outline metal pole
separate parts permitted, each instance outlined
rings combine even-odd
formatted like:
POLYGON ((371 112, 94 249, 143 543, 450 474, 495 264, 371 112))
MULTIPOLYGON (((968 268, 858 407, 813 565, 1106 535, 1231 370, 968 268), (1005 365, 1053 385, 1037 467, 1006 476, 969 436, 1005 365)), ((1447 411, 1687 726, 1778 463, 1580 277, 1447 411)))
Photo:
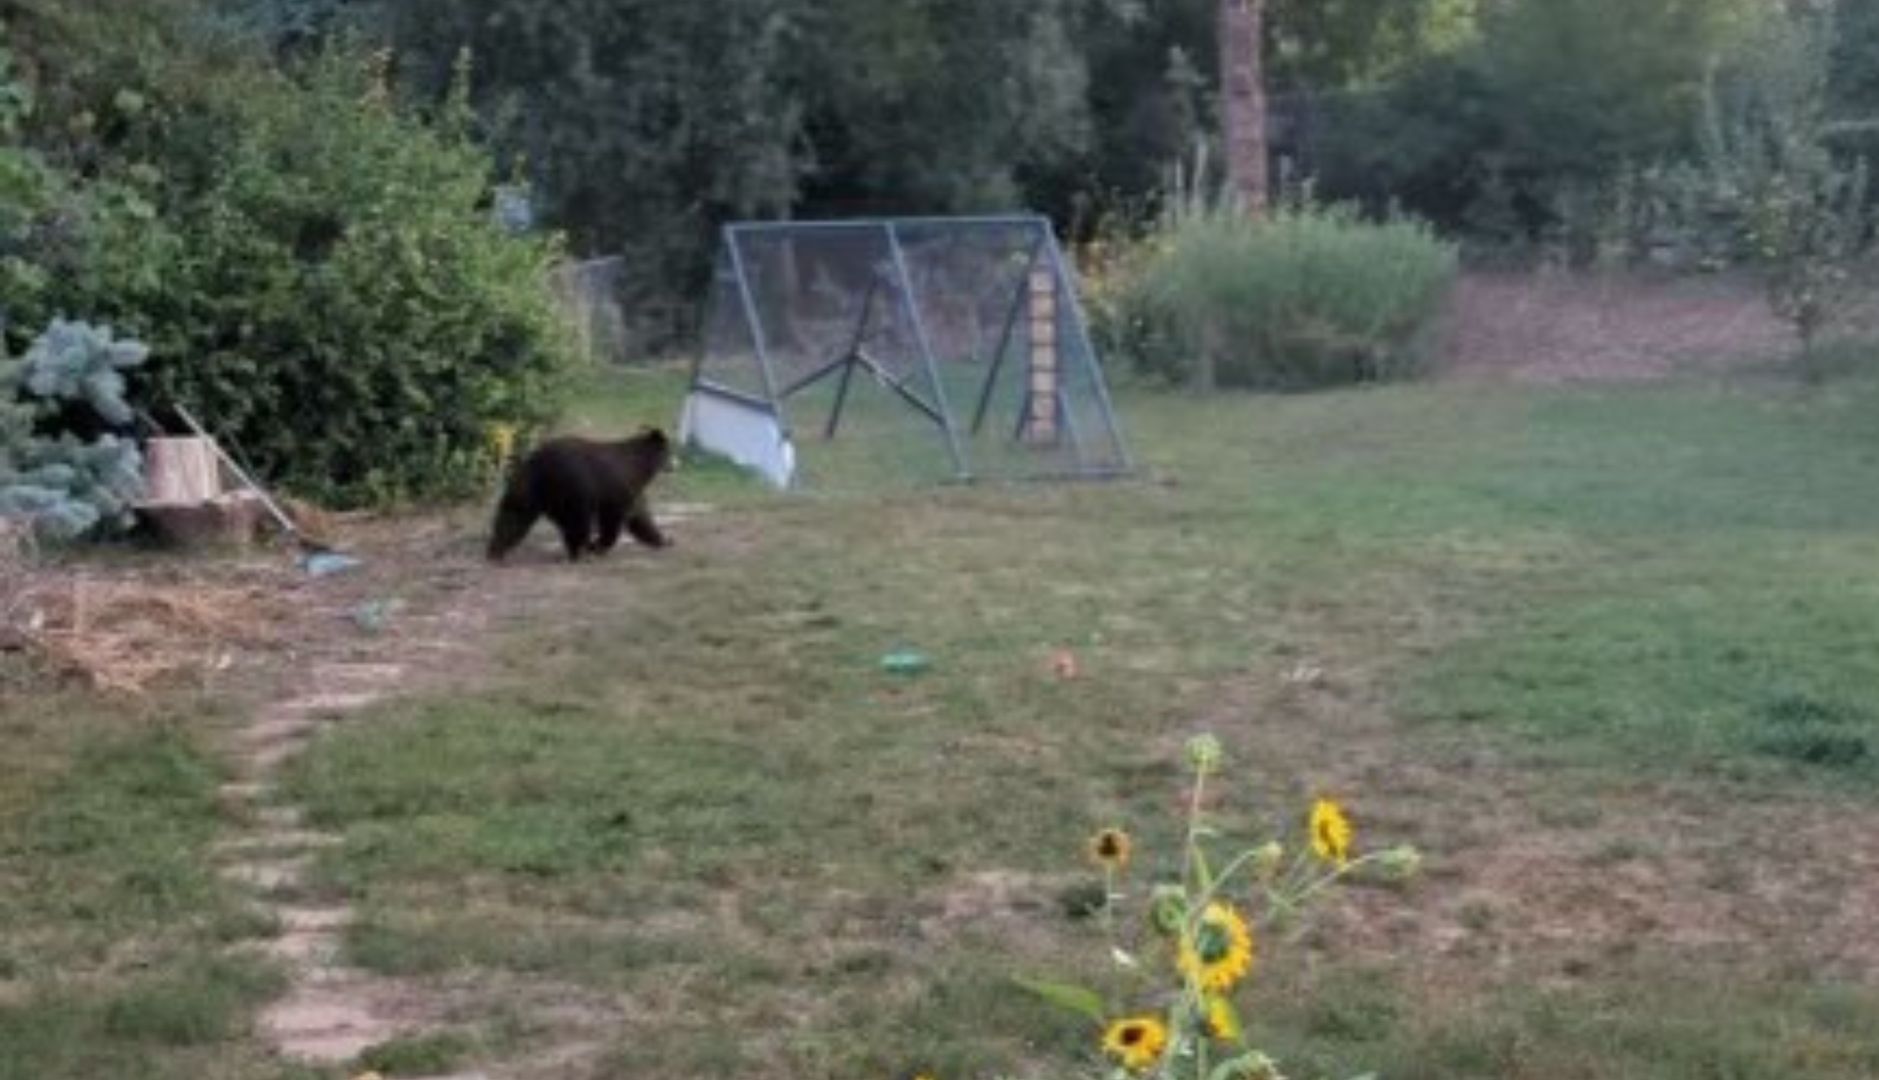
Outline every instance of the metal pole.
POLYGON ((971 475, 964 450, 952 421, 952 415, 937 367, 937 363, 913 294, 911 280, 895 225, 890 222, 884 226, 895 271, 899 281, 904 308, 913 329, 916 342, 933 386, 941 422, 955 465, 957 479, 970 479, 971 475))
POLYGON ((1034 241, 1029 253, 1005 320, 991 366, 981 391, 974 415, 971 431, 975 435, 980 431, 994 390, 996 378, 1001 370, 1019 312, 1026 298, 1029 278, 1035 267, 1039 245, 1034 241))
POLYGON ((875 296, 880 284, 878 275, 872 275, 865 295, 855 330, 845 357, 845 361, 834 401, 825 428, 824 439, 832 439, 837 432, 862 342, 865 338, 875 296))
POLYGON ((761 232, 784 229, 793 230, 891 228, 904 226, 1029 227, 1034 228, 1047 225, 1046 219, 1037 214, 1008 214, 1010 215, 916 216, 819 220, 764 221, 746 221, 733 223, 725 227, 737 231, 761 232))
POLYGON ((780 434, 786 439, 791 433, 771 366, 764 332, 751 288, 734 226, 727 226, 724 235, 737 282, 742 304, 751 334, 766 392, 777 420, 780 434))
POLYGON ((1134 464, 1115 415, 1102 370, 1089 336, 1073 271, 1066 264, 1053 233, 1046 224, 1043 235, 1043 241, 1057 274, 1060 289, 1069 304, 1068 312, 1072 320, 1074 333, 1093 384, 1098 403, 1121 460, 1123 471, 1133 471, 1134 464))

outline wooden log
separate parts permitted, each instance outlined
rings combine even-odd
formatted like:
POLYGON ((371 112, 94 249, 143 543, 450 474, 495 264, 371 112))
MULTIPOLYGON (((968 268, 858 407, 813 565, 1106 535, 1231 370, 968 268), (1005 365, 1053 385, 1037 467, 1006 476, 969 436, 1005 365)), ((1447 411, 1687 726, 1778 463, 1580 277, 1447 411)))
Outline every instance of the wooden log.
POLYGON ((145 506, 194 506, 209 502, 223 493, 223 487, 215 449, 209 438, 192 437, 161 437, 148 440, 145 450, 146 478, 145 506))

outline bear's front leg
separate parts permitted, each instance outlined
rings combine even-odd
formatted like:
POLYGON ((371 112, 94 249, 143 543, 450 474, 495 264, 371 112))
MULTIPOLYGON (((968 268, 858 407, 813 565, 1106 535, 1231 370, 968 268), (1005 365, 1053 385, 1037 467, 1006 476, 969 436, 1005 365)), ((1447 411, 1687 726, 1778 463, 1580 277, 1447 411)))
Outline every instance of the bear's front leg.
POLYGON ((637 541, 649 547, 660 548, 671 546, 672 541, 658 529, 648 510, 642 506, 636 508, 626 519, 626 528, 637 541))
POLYGON ((563 512, 550 514, 560 534, 570 562, 578 562, 582 554, 588 550, 592 531, 590 519, 586 513, 563 512))
POLYGON ((625 507, 617 504, 604 506, 596 513, 597 536, 592 549, 595 554, 604 554, 612 550, 618 541, 626 514, 625 507))

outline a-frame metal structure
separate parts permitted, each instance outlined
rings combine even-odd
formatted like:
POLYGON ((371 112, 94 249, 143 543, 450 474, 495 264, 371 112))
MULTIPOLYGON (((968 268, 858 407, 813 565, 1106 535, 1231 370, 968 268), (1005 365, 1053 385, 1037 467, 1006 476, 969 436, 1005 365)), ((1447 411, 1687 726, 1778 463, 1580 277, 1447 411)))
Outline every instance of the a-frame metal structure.
POLYGON ((1079 303, 1074 276, 1046 218, 1030 215, 1004 216, 733 223, 723 227, 704 348, 693 366, 682 429, 689 440, 760 468, 784 485, 794 473, 790 412, 827 405, 818 425, 824 440, 842 432, 857 371, 869 378, 940 435, 957 479, 1013 473, 1060 476, 1115 476, 1133 468, 1079 303), (987 420, 1000 407, 1014 413, 1005 448, 988 453, 987 420), (973 402, 968 419, 955 412, 954 399, 973 402))

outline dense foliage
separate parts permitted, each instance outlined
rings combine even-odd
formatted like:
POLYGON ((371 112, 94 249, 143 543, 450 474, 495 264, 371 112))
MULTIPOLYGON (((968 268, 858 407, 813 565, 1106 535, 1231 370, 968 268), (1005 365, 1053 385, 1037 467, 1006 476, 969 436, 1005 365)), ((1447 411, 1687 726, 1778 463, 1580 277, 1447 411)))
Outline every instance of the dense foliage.
POLYGON ((124 14, 46 6, 25 13, 18 39, 37 61, 12 85, 20 96, 0 160, 0 261, 10 350, 23 350, 35 329, 61 314, 108 322, 150 344, 152 357, 132 383, 132 398, 161 419, 172 402, 189 406, 271 478, 335 503, 449 496, 477 489, 494 467, 492 431, 535 428, 551 416, 569 350, 544 279, 559 252, 551 238, 511 236, 493 217, 493 164, 474 139, 465 68, 428 118, 396 100, 383 55, 347 41, 279 66, 222 23, 181 21, 182 2, 124 14), (140 46, 120 54, 121 38, 91 39, 113 25, 140 46))
POLYGON ((1659 184, 1676 202, 1681 232, 1709 240, 1707 253, 1713 260, 1746 262, 1763 269, 1773 310, 1794 328, 1804 361, 1810 359, 1818 335, 1855 294, 1854 268, 1874 243, 1867 163, 1862 156, 1836 151, 1831 117, 1832 23, 1821 16, 1799 16, 1762 25, 1720 69, 1707 94, 1700 160, 1668 173, 1659 184))
MULTIPOLYGON (((1218 0, 1052 0, 1030 4, 909 0, 637 0, 601 5, 559 0, 241 0, 235 4, 287 51, 306 49, 339 26, 358 27, 395 45, 402 81, 422 99, 438 93, 457 49, 467 44, 484 58, 473 96, 497 146, 531 176, 549 217, 585 252, 624 255, 644 344, 683 330, 717 223, 729 217, 954 211, 1025 204, 1052 213, 1081 240, 1117 216, 1144 222, 1158 214, 1168 167, 1216 131, 1218 0)), ((1584 252, 1587 234, 1630 173, 1697 154, 1703 83, 1711 64, 1780 8, 1741 0, 1268 0, 1267 49, 1277 175, 1313 179, 1322 195, 1379 213, 1394 205, 1494 249, 1560 240, 1584 252)), ((1879 15, 1865 2, 1843 3, 1830 80, 1833 109, 1850 118, 1879 103, 1879 15)))
MULTIPOLYGON (((717 224, 731 218, 949 212, 1027 206, 1051 212, 1075 239, 1151 232, 1169 212, 1170 165, 1212 145, 1218 125, 1217 0, 617 0, 148 0, 135 4, 0 0, 13 65, 0 73, 0 308, 13 354, 58 316, 105 322, 150 343, 153 358, 130 388, 148 406, 184 400, 229 434, 265 473, 343 501, 452 494, 485 477, 492 430, 528 429, 548 416, 565 347, 540 278, 560 252, 543 234, 513 236, 517 196, 578 255, 617 255, 637 350, 686 341, 717 224)), ((1781 5, 1735 0, 1267 0, 1266 47, 1275 176, 1380 222, 1416 216, 1476 251, 1562 250, 1572 259, 1712 246, 1702 230, 1721 230, 1776 277, 1775 299, 1806 328, 1847 256, 1834 237, 1864 238, 1867 195, 1854 159, 1879 145, 1879 4, 1781 5), (1720 143, 1704 117, 1714 80, 1800 9, 1825 12, 1807 154, 1789 154, 1734 122, 1720 143), (1686 214, 1699 173, 1726 189, 1715 164, 1774 152, 1755 205, 1686 214), (1840 217, 1800 213, 1825 199, 1840 217)), ((1221 381, 1298 386, 1351 366, 1373 376, 1402 368, 1408 315, 1359 349, 1338 319, 1319 314, 1308 345, 1262 338, 1254 371, 1222 367, 1221 381)), ((1275 227, 1306 229, 1324 251, 1407 236, 1401 223, 1370 235, 1350 214, 1298 211, 1275 227)), ((1114 321, 1138 358, 1196 345, 1149 318, 1114 321)), ((1348 294, 1378 290, 1363 258, 1309 264, 1349 266, 1348 294)), ((1163 296, 1162 312, 1216 300, 1163 296)), ((1145 284, 1128 303, 1159 304, 1145 284)))
POLYGON ((1428 334, 1456 270, 1456 252, 1422 225, 1410 221, 1364 222, 1348 207, 1287 202, 1260 221, 1204 203, 1172 212, 1149 240, 1095 275, 1089 307, 1107 352, 1133 364, 1139 371, 1176 383, 1289 390, 1396 378, 1415 373, 1427 358, 1428 334))

